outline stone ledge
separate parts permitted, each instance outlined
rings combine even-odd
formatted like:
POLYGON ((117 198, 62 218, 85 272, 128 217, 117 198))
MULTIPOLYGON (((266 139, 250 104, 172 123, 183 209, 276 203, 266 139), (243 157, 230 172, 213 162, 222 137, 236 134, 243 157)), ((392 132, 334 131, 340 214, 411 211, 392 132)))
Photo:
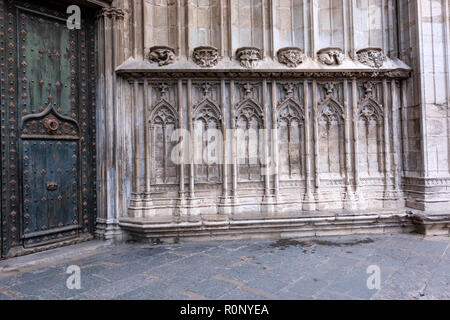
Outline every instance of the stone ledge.
POLYGON ((394 213, 376 213, 360 215, 353 215, 349 214, 314 217, 312 216, 279 218, 275 216, 267 216, 250 219, 240 218, 241 219, 227 218, 210 220, 207 216, 191 220, 187 217, 168 217, 164 220, 154 221, 148 219, 124 218, 119 221, 120 227, 127 232, 130 238, 137 240, 143 240, 153 242, 176 242, 181 239, 190 241, 239 239, 284 238, 315 236, 331 236, 338 235, 403 232, 413 232, 415 227, 409 215, 403 212, 394 213))
POLYGON ((14 247, 7 253, 5 258, 17 257, 49 250, 81 243, 92 240, 94 237, 90 234, 81 234, 81 235, 62 241, 45 244, 38 246, 27 248, 21 246, 17 247, 14 247))
POLYGON ((427 236, 436 236, 440 235, 449 236, 450 234, 450 213, 443 213, 439 212, 435 213, 429 213, 429 214, 417 211, 412 212, 412 219, 413 223, 416 227, 416 231, 427 236))

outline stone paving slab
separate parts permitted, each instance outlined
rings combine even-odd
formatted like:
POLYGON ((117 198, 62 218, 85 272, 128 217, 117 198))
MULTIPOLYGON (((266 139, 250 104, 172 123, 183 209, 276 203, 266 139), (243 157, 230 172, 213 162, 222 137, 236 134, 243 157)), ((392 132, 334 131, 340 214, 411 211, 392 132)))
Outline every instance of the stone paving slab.
POLYGON ((140 299, 190 299, 194 300, 215 299, 246 300, 288 299, 450 299, 450 237, 425 238, 418 235, 393 234, 383 235, 266 240, 165 244, 156 245, 133 243, 116 245, 93 242, 57 249, 44 253, 0 261, 0 300, 33 299, 140 299), (73 265, 80 266, 81 289, 71 289, 67 288, 67 268, 73 265), (369 289, 367 283, 369 266, 378 266, 380 271, 380 289, 369 289))

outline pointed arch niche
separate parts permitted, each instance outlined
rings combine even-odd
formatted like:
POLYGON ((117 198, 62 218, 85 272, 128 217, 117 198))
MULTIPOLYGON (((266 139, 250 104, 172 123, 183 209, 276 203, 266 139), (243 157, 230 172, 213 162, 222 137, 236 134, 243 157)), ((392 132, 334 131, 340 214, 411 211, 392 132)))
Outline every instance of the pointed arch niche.
POLYGON ((246 98, 238 104, 236 108, 236 119, 237 139, 238 181, 261 181, 262 177, 261 171, 262 167, 262 163, 261 160, 263 156, 262 139, 260 131, 264 126, 264 120, 262 108, 253 98, 246 98))
POLYGON ((383 174, 383 151, 384 153, 383 142, 384 127, 383 124, 383 111, 381 105, 371 97, 367 97, 359 103, 357 115, 358 131, 359 159, 358 160, 360 174, 364 176, 377 176, 383 174))
POLYGON ((151 156, 152 172, 151 179, 152 183, 157 184, 177 183, 177 167, 171 158, 172 149, 176 146, 177 142, 172 142, 171 139, 172 133, 176 130, 178 118, 175 108, 164 97, 155 103, 150 114, 150 128, 151 156))
POLYGON ((319 105, 317 122, 318 126, 319 162, 320 173, 324 175, 324 178, 334 179, 343 177, 345 170, 345 161, 344 156, 345 144, 345 139, 343 111, 343 107, 333 96, 328 96, 319 105))
POLYGON ((193 119, 194 133, 193 145, 195 169, 195 182, 203 183, 208 182, 217 183, 221 181, 221 169, 220 165, 222 158, 222 145, 217 136, 211 130, 220 130, 222 117, 218 104, 209 97, 205 96, 201 100, 193 109, 193 119))
POLYGON ((280 180, 297 180, 301 179, 305 160, 304 161, 305 147, 305 132, 304 111, 298 101, 291 97, 289 97, 281 102, 277 109, 277 119, 278 149, 279 160, 278 158, 279 174, 280 180))

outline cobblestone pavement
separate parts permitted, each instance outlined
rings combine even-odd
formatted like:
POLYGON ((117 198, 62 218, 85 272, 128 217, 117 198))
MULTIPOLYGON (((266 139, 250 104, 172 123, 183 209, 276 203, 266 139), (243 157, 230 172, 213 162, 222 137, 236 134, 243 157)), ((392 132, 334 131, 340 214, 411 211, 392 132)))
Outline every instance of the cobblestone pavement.
POLYGON ((77 249, 92 245, 88 243, 54 250, 36 255, 0 261, 0 299, 225 299, 251 300, 274 299, 450 299, 450 237, 423 238, 417 235, 362 235, 356 236, 278 240, 232 241, 154 245, 146 244, 103 245, 90 251, 82 252, 77 249), (66 272, 69 265, 78 265, 81 271, 81 290, 68 290, 66 283, 69 276, 66 272), (368 268, 372 265, 379 266, 381 273, 381 285, 379 290, 367 288, 368 268))

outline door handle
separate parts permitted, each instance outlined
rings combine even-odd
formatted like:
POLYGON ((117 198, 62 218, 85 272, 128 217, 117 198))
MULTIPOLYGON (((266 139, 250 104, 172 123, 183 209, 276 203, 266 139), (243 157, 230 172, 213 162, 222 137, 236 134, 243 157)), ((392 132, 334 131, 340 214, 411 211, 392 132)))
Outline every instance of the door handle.
POLYGON ((55 182, 50 182, 48 183, 47 184, 47 190, 52 191, 53 191, 57 190, 58 186, 59 185, 55 182))

